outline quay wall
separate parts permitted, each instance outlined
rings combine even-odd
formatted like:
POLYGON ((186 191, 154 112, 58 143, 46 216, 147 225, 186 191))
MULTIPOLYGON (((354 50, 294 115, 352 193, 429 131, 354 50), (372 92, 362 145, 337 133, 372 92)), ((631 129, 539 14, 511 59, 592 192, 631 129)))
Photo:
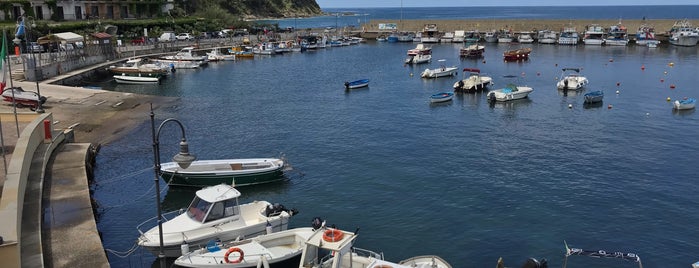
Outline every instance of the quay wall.
MULTIPOLYGON (((575 27, 577 31, 581 33, 585 31, 585 26, 592 24, 597 24, 608 29, 611 25, 615 25, 620 21, 617 19, 577 19, 573 20, 563 19, 470 19, 448 20, 404 20, 382 19, 372 19, 367 23, 362 25, 362 29, 369 34, 376 33, 390 32, 390 30, 383 30, 379 29, 379 24, 390 23, 395 23, 400 31, 410 31, 412 32, 423 31, 425 24, 437 24, 437 29, 441 32, 451 32, 457 30, 476 30, 482 32, 503 29, 511 30, 515 32, 541 30, 548 29, 558 31, 565 27, 575 27)), ((654 27, 656 34, 664 33, 670 30, 673 25, 677 20, 673 19, 667 19, 627 20, 625 19, 621 21, 623 25, 627 27, 629 35, 635 35, 637 29, 644 24, 654 27)), ((699 20, 688 20, 693 25, 699 24, 699 20)), ((368 35, 365 37, 373 37, 368 35)))

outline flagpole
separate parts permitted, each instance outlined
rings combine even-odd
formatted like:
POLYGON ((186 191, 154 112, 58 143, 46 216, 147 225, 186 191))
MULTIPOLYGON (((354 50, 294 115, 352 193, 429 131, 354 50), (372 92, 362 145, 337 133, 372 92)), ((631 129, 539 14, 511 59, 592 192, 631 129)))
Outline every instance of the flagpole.
MULTIPOLYGON (((2 49, 6 52, 4 56, 3 54, 3 59, 7 65, 7 72, 8 73, 3 73, 3 78, 5 78, 9 75, 10 84, 10 88, 14 87, 11 75, 11 62, 9 59, 9 54, 7 53, 6 40, 6 28, 3 28, 3 39, 2 43, 3 47, 2 49)), ((15 98, 14 94, 14 90, 12 90, 13 113, 14 114, 17 133, 17 138, 20 135, 18 123, 17 107, 15 98)), ((4 79, 2 82, 5 83, 4 79)), ((3 67, 3 72, 4 72, 4 68, 3 67)))

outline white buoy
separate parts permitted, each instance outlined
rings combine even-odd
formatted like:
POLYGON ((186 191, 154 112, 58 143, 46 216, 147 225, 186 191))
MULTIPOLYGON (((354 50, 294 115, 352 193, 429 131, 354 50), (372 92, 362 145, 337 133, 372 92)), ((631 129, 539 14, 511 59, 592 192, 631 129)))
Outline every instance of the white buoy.
POLYGON ((572 106, 574 105, 570 104, 569 103, 568 108, 572 109, 574 107, 572 106))
POLYGON ((617 89, 616 94, 620 94, 620 91, 618 90, 617 89))
POLYGON ((185 254, 189 253, 189 247, 187 243, 185 243, 181 245, 181 255, 187 255, 185 254))

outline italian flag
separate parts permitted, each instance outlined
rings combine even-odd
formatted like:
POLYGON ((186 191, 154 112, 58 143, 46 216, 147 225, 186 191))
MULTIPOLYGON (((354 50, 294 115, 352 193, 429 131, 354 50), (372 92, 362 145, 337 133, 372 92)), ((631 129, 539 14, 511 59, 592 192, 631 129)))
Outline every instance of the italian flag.
POLYGON ((7 56, 7 48, 5 32, 3 30, 2 47, 0 53, 0 59, 1 57, 0 64, 0 93, 6 86, 6 81, 8 73, 8 66, 9 62, 6 60, 7 56))

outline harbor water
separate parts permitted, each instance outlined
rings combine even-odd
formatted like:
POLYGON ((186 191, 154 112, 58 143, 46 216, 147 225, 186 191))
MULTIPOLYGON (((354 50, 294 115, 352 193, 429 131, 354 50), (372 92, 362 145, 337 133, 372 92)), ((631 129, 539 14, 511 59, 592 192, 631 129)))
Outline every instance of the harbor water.
MULTIPOLYGON (((667 98, 699 97, 697 47, 625 47, 525 45, 533 49, 528 62, 503 62, 502 53, 519 45, 487 44, 484 59, 459 59, 460 44, 434 44, 432 63, 415 66, 403 65, 407 50, 415 47, 415 43, 379 43, 372 41, 360 45, 210 64, 201 70, 178 70, 159 85, 124 85, 109 81, 98 85, 107 90, 178 97, 177 105, 155 109, 156 125, 170 116, 183 122, 191 152, 201 159, 275 157, 283 153, 293 167, 284 182, 241 188, 241 201, 266 200, 299 210, 290 227, 308 226, 316 215, 344 230, 361 230, 356 246, 384 253, 387 260, 396 262, 416 255, 437 254, 456 267, 493 267, 500 256, 512 268, 531 257, 548 259, 550 267, 560 267, 564 260, 564 241, 572 247, 611 252, 633 252, 640 256, 645 267, 688 267, 699 258, 699 233, 695 227, 699 219, 699 188, 695 165, 699 155, 699 115, 694 110, 675 112, 667 98), (483 74, 493 77, 496 89, 513 83, 534 88, 528 99, 490 105, 483 94, 456 94, 451 102, 430 105, 429 95, 450 90, 461 76, 433 79, 419 78, 424 68, 437 68, 440 58, 449 66, 481 68, 483 74), (591 83, 582 91, 559 91, 555 86, 563 67, 579 67, 591 83), (583 93, 603 89, 604 103, 591 107, 583 105, 583 93), (368 88, 345 91, 343 82, 366 78, 371 80, 368 88)), ((94 197, 100 205, 98 227, 107 250, 128 251, 139 236, 136 225, 156 215, 151 127, 148 114, 142 114, 144 123, 121 139, 102 146, 96 160, 94 197)), ((196 189, 170 189, 161 181, 162 203, 166 212, 187 206, 196 189)), ((138 249, 124 258, 108 252, 112 267, 140 267, 153 265, 155 257, 144 250, 138 249)), ((165 162, 177 152, 180 132, 174 125, 167 125, 160 134, 161 159, 165 162)), ((567 267, 636 267, 620 260, 586 260, 570 257, 567 267)))

